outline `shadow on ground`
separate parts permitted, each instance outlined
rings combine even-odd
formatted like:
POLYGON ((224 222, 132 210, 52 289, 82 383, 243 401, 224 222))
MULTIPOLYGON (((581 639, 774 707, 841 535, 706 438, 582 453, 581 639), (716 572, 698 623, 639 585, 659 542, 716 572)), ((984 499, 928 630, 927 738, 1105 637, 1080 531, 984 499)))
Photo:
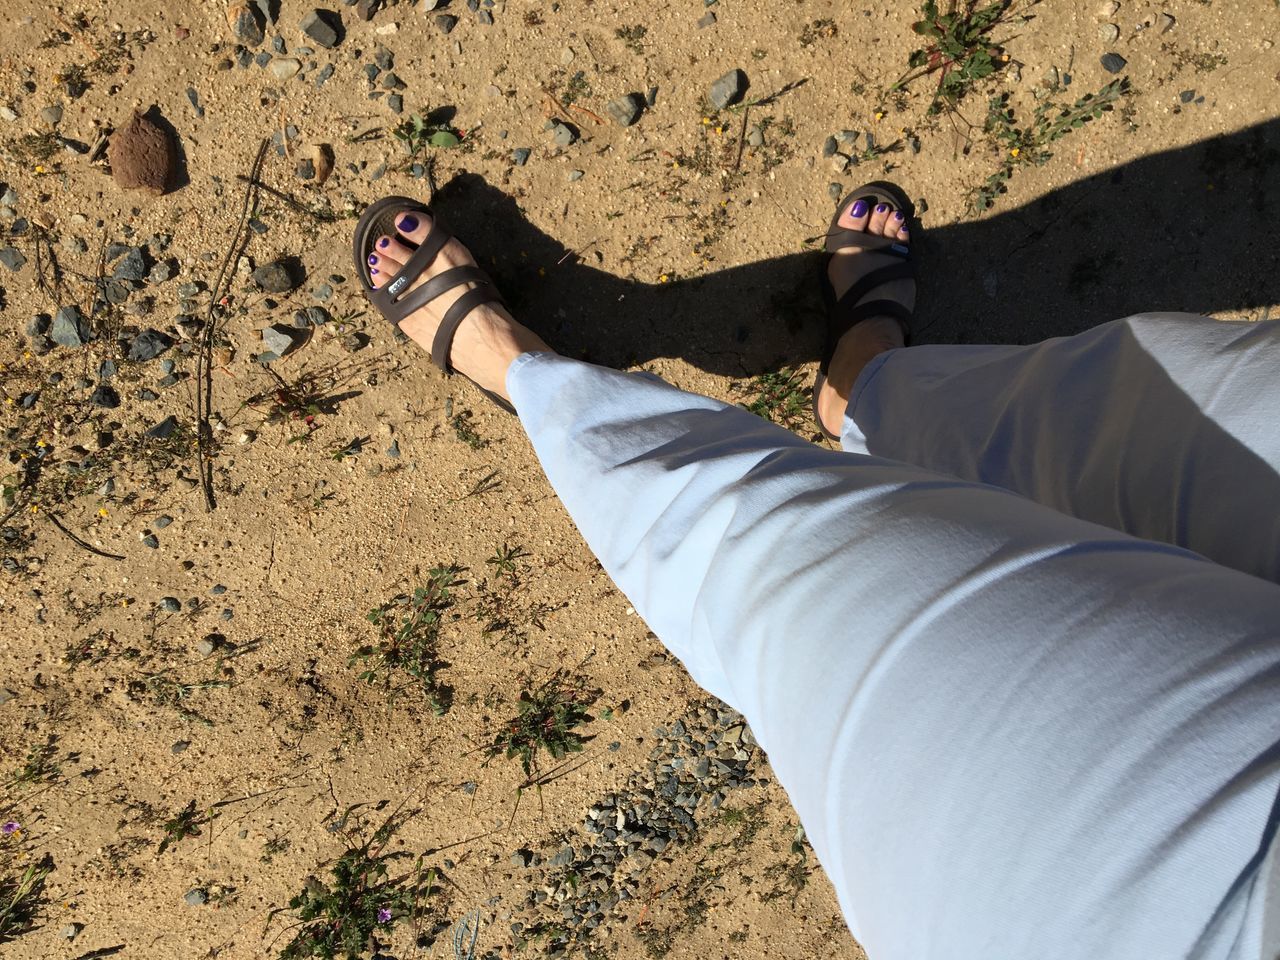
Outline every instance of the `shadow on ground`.
MULTIPOLYGON (((926 216, 923 239, 916 238, 922 265, 917 343, 1025 343, 1076 332, 1131 313, 1160 310, 1257 316, 1261 309, 1280 300, 1280 249, 1271 220, 1280 210, 1280 119, 1175 150, 1155 154, 1054 190, 1033 203, 977 221, 930 229, 926 216)), ((610 366, 636 365, 658 357, 678 357, 710 373, 737 377, 817 359, 822 339, 822 316, 814 279, 820 263, 817 253, 799 253, 723 270, 700 278, 656 286, 619 278, 596 266, 590 250, 581 259, 524 220, 515 200, 473 175, 460 175, 438 192, 435 206, 445 225, 452 225, 494 276, 519 316, 565 353, 610 366)))

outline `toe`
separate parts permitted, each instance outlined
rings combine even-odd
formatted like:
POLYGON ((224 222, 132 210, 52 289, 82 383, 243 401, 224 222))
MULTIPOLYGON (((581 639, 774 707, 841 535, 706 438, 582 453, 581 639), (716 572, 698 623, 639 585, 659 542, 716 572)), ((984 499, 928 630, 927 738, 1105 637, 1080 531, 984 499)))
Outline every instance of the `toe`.
POLYGON ((874 235, 884 235, 885 231, 885 226, 889 219, 891 211, 891 205, 884 203, 879 203, 875 207, 871 214, 867 229, 868 232, 874 235))
POLYGON ((898 234, 906 224, 905 216, 903 211, 895 209, 887 217, 881 234, 887 237, 896 238, 898 234))
POLYGON ((377 288, 390 281, 402 266, 403 261, 389 252, 376 252, 369 254, 367 260, 370 276, 370 281, 373 287, 377 288))
POLYGON ((909 239, 909 231, 905 219, 901 226, 900 226, 896 235, 896 239, 901 242, 907 242, 909 239))
POLYGON ((861 231, 866 229, 870 215, 870 204, 865 200, 861 199, 856 201, 844 210, 837 223, 843 228, 861 231))
POLYGON ((374 253, 391 258, 400 264, 407 262, 413 250, 400 241, 399 237, 380 236, 374 243, 374 253))
POLYGON ((421 244, 427 237, 430 231, 432 223, 430 217, 420 211, 407 211, 397 216, 396 220, 397 230, 401 236, 416 245, 421 244))

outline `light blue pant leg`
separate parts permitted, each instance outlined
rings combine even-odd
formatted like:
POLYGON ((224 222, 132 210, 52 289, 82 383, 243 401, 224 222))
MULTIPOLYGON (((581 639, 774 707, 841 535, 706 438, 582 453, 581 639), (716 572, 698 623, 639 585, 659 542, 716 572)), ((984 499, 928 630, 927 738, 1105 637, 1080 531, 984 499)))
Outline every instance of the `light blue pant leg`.
POLYGON ((820 449, 740 409, 656 382, 548 354, 525 354, 512 365, 506 384, 547 475, 603 567, 697 682, 744 713, 798 811, 853 931, 874 960, 1228 957, 1264 957, 1266 885, 1258 878, 1280 777, 1280 586, 1227 569, 1170 546, 1145 542, 1064 515, 1005 491, 877 458, 820 449))
POLYGON ((1186 314, 1144 314, 1109 323, 1082 334, 1027 346, 923 346, 887 352, 869 364, 852 391, 841 440, 846 450, 891 458, 1006 488, 1064 512, 1140 536, 1187 547, 1218 562, 1278 582, 1280 574, 1280 323, 1227 323, 1186 314))

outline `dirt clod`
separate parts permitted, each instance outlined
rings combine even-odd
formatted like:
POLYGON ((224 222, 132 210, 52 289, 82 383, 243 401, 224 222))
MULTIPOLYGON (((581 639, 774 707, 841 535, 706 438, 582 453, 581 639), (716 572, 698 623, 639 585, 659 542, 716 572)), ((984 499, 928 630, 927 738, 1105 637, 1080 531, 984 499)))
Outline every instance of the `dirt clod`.
POLYGON ((176 152, 174 143, 166 130, 136 110, 130 119, 113 132, 108 149, 108 158, 115 181, 124 190, 139 189, 153 196, 161 196, 169 190, 173 183, 176 166, 176 152))

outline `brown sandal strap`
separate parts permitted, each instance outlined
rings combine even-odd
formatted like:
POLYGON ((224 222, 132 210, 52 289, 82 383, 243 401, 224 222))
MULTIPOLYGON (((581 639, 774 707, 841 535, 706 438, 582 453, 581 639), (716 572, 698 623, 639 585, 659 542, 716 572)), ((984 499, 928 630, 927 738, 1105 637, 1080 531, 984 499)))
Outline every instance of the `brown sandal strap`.
POLYGON ((478 266, 466 265, 448 269, 417 287, 411 288, 397 301, 397 306, 404 311, 406 316, 453 288, 469 283, 492 283, 487 274, 478 266))
POLYGON ((386 286, 380 289, 394 307, 395 317, 389 317, 397 326, 411 312, 402 309, 400 296, 412 282, 429 269, 439 252, 450 239, 450 234, 433 221, 432 227, 427 237, 411 254, 409 258, 386 286))
POLYGON ((449 353, 457 328, 471 311, 484 303, 493 302, 502 303, 495 287, 489 284, 483 284, 463 294, 447 311, 434 337, 431 354, 433 361, 447 374, 452 374, 453 370, 449 360, 449 353))

